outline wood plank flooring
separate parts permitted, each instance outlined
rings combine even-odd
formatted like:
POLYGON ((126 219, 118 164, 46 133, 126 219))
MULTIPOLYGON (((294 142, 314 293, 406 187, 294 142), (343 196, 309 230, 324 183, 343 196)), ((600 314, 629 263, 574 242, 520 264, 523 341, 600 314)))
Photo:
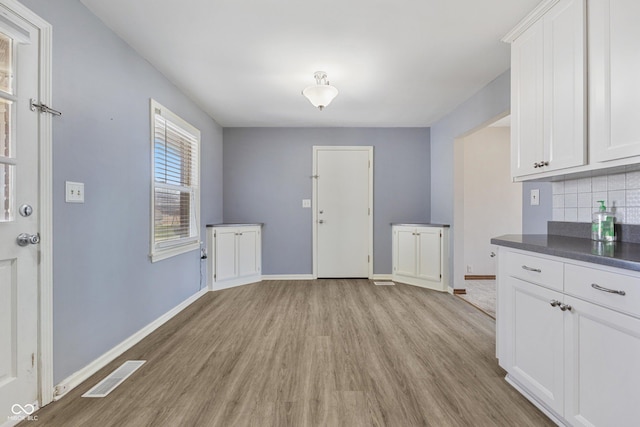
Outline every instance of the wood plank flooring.
POLYGON ((495 324, 493 320, 454 296, 407 285, 377 286, 367 280, 318 280, 299 282, 265 282, 209 293, 63 398, 38 411, 38 426, 474 426, 548 426, 555 425, 503 380, 505 373, 498 365, 495 356, 495 324), (128 358, 149 361, 106 398, 92 399, 79 397, 128 358))

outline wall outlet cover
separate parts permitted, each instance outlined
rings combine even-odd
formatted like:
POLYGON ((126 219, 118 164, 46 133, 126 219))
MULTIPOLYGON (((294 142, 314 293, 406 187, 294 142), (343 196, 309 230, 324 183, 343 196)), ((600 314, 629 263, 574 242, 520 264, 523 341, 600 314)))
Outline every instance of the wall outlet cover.
POLYGON ((65 201, 68 203, 84 203, 84 183, 65 181, 65 201))
POLYGON ((539 189, 531 189, 530 192, 530 205, 532 206, 536 206, 540 204, 539 197, 540 199, 540 194, 539 189))

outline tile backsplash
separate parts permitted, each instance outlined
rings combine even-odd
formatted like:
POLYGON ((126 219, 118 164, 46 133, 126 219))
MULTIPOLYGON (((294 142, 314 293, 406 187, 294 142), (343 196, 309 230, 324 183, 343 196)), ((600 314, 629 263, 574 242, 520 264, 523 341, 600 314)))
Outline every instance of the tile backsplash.
POLYGON ((604 200, 608 211, 612 211, 616 218, 616 223, 631 224, 640 224, 640 171, 562 181, 552 183, 553 202, 552 221, 581 222, 591 222, 593 213, 598 209, 598 200, 604 200))

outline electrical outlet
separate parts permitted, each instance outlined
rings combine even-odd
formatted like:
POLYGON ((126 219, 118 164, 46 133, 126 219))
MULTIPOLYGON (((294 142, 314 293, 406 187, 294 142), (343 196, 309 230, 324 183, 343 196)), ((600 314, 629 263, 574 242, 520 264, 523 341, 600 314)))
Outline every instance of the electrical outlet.
POLYGON ((84 183, 65 181, 65 201, 68 203, 84 203, 84 183))
POLYGON ((538 206, 540 203, 539 198, 540 196, 539 189, 532 189, 530 192, 530 205, 533 206, 538 206))
POLYGON ((311 200, 309 199, 303 199, 302 202, 302 207, 305 208, 311 208, 311 200))
POLYGON ((468 273, 472 273, 472 269, 473 270, 471 265, 467 265, 466 268, 466 272, 468 273))

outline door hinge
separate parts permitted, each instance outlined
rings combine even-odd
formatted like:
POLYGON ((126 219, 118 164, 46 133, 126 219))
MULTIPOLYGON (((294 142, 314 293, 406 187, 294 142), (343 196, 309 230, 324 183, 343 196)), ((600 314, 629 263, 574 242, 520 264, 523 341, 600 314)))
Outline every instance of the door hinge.
POLYGON ((368 214, 370 217, 371 213, 371 208, 368 208, 368 214))
POLYGON ((371 162, 369 159, 368 163, 368 167, 370 170, 371 166, 371 162))
POLYGON ((214 279, 214 281, 217 277, 217 275, 216 274, 213 275, 214 279))
POLYGON ((442 279, 442 274, 439 275, 440 279, 442 279))
POLYGON ((32 368, 36 367, 35 366, 35 353, 32 353, 31 358, 32 368))
POLYGON ((368 255, 367 260, 368 263, 370 263, 370 255, 368 255))

